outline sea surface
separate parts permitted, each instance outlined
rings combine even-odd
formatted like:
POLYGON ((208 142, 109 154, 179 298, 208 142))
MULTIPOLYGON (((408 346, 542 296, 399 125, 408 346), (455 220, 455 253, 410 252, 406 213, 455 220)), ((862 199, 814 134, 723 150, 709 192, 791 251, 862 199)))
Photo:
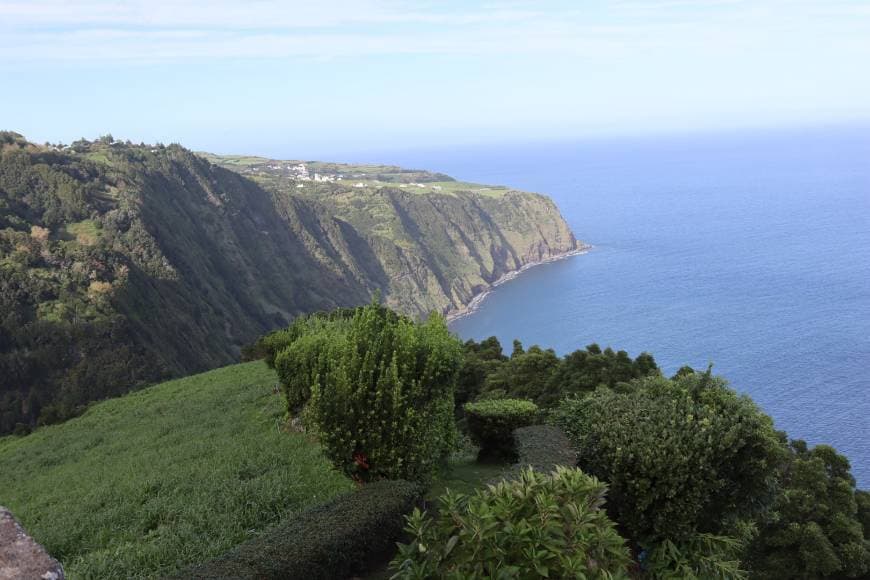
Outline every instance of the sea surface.
POLYGON ((588 254, 536 267, 494 290, 477 312, 451 325, 462 338, 497 336, 508 351, 515 336, 526 345, 538 344, 564 354, 594 342, 637 354, 650 351, 668 375, 685 363, 702 370, 710 363, 738 391, 750 394, 789 436, 832 445, 849 457, 859 486, 870 488, 870 162, 870 127, 815 129, 476 147, 464 149, 384 153, 376 160, 445 172, 463 180, 507 185, 548 194, 555 200, 579 239, 595 246, 588 254))

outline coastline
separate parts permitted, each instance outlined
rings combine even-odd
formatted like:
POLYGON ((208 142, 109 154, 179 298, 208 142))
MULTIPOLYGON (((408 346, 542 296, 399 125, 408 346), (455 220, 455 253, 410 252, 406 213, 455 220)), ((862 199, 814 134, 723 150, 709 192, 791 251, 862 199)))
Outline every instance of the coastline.
POLYGON ((584 244, 577 248, 563 253, 550 256, 544 259, 528 263, 516 270, 512 270, 504 274, 494 281, 486 288, 473 296, 470 302, 462 308, 450 313, 446 314, 445 318, 448 324, 472 314, 476 311, 487 297, 499 286, 507 282, 516 278, 524 272, 536 266, 554 262, 569 258, 574 256, 587 254, 594 246, 584 244))

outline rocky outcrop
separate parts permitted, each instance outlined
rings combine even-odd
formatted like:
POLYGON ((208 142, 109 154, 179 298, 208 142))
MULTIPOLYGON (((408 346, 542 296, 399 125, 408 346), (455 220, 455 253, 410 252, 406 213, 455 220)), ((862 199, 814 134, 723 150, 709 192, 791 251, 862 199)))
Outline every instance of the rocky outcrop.
POLYGON ((62 580, 64 576, 63 568, 59 562, 53 558, 36 542, 27 534, 8 509, 0 506, 0 580, 62 580))

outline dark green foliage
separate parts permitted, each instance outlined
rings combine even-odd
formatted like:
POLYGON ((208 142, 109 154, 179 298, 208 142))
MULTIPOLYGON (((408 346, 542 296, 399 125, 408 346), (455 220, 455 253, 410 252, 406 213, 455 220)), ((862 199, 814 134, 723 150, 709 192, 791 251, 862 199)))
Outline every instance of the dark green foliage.
POLYGON ((561 388, 553 386, 552 379, 560 365, 560 359, 552 349, 542 349, 537 346, 530 347, 527 351, 523 351, 519 342, 515 340, 515 347, 510 359, 506 361, 487 377, 484 387, 484 392, 499 391, 504 391, 508 397, 522 399, 529 399, 543 406, 549 405, 558 401, 562 394, 561 388))
POLYGON ((672 378, 675 379, 688 375, 693 374, 696 372, 690 365, 685 365, 681 367, 677 371, 672 378))
POLYGON ((870 538, 870 491, 856 490, 855 496, 857 511, 857 517, 863 527, 865 538, 870 538))
POLYGON ((508 357, 503 355, 501 345, 497 338, 493 336, 478 343, 473 340, 468 340, 464 345, 464 355, 457 382, 457 387, 455 399, 459 408, 467 402, 476 400, 483 390, 487 377, 495 372, 508 357))
POLYGON ((395 543, 402 535, 404 516, 410 512, 420 497, 420 489, 416 485, 402 481, 382 481, 367 485, 356 491, 338 497, 327 503, 309 509, 280 523, 260 536, 205 564, 188 569, 174 577, 180 580, 269 580, 331 580, 351 577, 365 572, 391 555, 395 549, 395 543))
POLYGON ((596 344, 589 345, 586 349, 577 350, 560 359, 553 350, 533 346, 525 350, 519 341, 514 341, 511 357, 503 356, 499 342, 493 337, 480 343, 469 341, 465 344, 465 365, 460 381, 460 393, 464 400, 500 398, 527 398, 544 408, 553 407, 568 395, 589 392, 601 386, 614 387, 637 378, 660 374, 653 357, 646 352, 633 359, 624 351, 614 351, 610 348, 602 349, 596 344))
POLYGON ((408 519, 407 530, 413 540, 402 546, 392 565, 398 579, 439 579, 540 578, 538 577, 604 579, 627 578, 628 552, 624 542, 603 509, 606 485, 574 468, 561 467, 551 474, 538 473, 530 469, 524 470, 515 480, 502 482, 469 496, 448 492, 441 497, 438 513, 434 517, 415 509, 408 519))
POLYGON ((731 537, 704 533, 700 533, 677 544, 670 540, 664 540, 644 555, 643 566, 645 576, 657 580, 740 580, 748 577, 747 572, 741 568, 740 558, 744 549, 744 542, 731 537))
POLYGON ((793 441, 790 447, 789 459, 783 468, 782 487, 767 523, 761 527, 759 535, 750 550, 752 570, 758 577, 775 580, 822 578, 867 577, 870 573, 870 528, 866 527, 868 514, 868 493, 856 491, 848 460, 829 446, 819 445, 809 450, 803 441, 793 441))
POLYGON ((464 407, 468 431, 472 439, 481 449, 481 455, 485 456, 511 453, 514 449, 513 431, 516 429, 534 424, 538 419, 539 408, 532 401, 513 399, 481 400, 474 403, 467 403, 464 407))
POLYGON ((270 368, 276 368, 276 359, 278 354, 308 330, 309 319, 317 319, 327 321, 340 320, 352 317, 356 313, 357 308, 338 308, 331 310, 298 316, 289 327, 275 330, 259 338, 253 343, 243 348, 242 355, 250 360, 263 359, 270 368))
POLYGON ((27 144, 26 139, 21 135, 15 132, 9 131, 0 131, 0 145, 18 145, 23 146, 27 144))
POLYGON ((454 443, 453 394, 461 356, 461 344, 449 332, 443 319, 435 314, 424 323, 417 323, 382 306, 372 304, 356 309, 350 317, 308 317, 300 322, 295 340, 277 355, 275 364, 282 379, 289 408, 292 412, 306 405, 304 416, 307 424, 316 431, 328 455, 340 469, 356 479, 401 478, 426 482, 454 443))
POLYGON ((167 375, 166 368, 135 340, 135 329, 124 316, 117 314, 111 300, 130 273, 131 262, 116 255, 110 247, 117 239, 104 233, 98 215, 111 207, 104 191, 115 178, 104 167, 85 159, 76 159, 28 144, 19 135, 4 133, 0 150, 0 434, 61 420, 80 412, 89 401, 115 395, 167 375))
POLYGON ((551 399, 551 403, 557 403, 566 395, 586 393, 602 386, 613 388, 620 384, 642 377, 659 374, 659 370, 651 354, 643 352, 633 360, 624 350, 614 351, 609 347, 602 351, 597 344, 591 344, 584 350, 578 350, 566 355, 551 379, 550 391, 558 391, 562 394, 557 401, 551 399))
POLYGON ((579 467, 609 483, 610 489, 610 512, 636 543, 648 549, 653 549, 667 540, 679 546, 696 542, 700 534, 731 534, 739 519, 753 517, 770 505, 780 464, 785 454, 782 443, 769 418, 747 397, 738 395, 726 387, 724 381, 706 373, 689 375, 673 380, 654 376, 640 381, 627 393, 601 389, 586 397, 568 401, 561 407, 557 421, 569 437, 578 453, 579 467))
POLYGON ((513 433, 517 457, 517 461, 511 469, 513 476, 528 467, 543 473, 548 473, 552 471, 558 466, 575 466, 577 462, 577 456, 568 439, 560 428, 550 425, 533 425, 516 429, 513 433))

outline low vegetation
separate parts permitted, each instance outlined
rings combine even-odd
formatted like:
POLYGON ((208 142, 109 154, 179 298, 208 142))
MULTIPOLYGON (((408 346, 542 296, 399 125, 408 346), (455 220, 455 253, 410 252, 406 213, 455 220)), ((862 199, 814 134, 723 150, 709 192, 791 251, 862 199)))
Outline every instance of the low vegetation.
POLYGON ((440 498, 438 514, 431 516, 416 509, 409 518, 407 528, 412 542, 401 546, 393 564, 397 579, 455 578, 460 579, 521 578, 551 577, 556 578, 582 578, 608 580, 628 577, 629 552, 603 508, 606 485, 574 468, 559 467, 551 474, 538 473, 530 469, 522 471, 517 479, 492 485, 469 496, 447 492, 440 498))
POLYGON ((202 562, 260 534, 271 525, 354 487, 350 481, 332 468, 316 444, 303 435, 283 431, 284 403, 273 391, 276 374, 259 361, 225 368, 167 383, 93 406, 84 416, 56 426, 45 427, 28 436, 0 438, 0 503, 10 508, 31 534, 62 562, 70 578, 147 578, 163 576, 183 565, 202 562))
MULTIPOLYGON (((547 474, 559 465, 575 465, 610 486, 606 512, 620 530, 635 562, 632 574, 639 577, 696 579, 769 578, 800 578, 810 568, 819 577, 857 577, 868 572, 867 500, 848 474, 848 465, 821 447, 812 451, 788 448, 786 435, 774 429, 772 420, 747 397, 735 394, 723 379, 685 367, 670 379, 663 377, 651 355, 644 353, 633 359, 627 353, 593 345, 561 357, 536 345, 526 349, 516 340, 510 356, 504 355, 498 339, 465 342, 458 376, 455 413, 461 425, 484 452, 509 449, 521 461, 504 475, 514 481, 528 464, 547 474), (820 494, 843 494, 838 508, 825 508, 820 494), (829 479, 812 481, 796 473, 824 473, 829 479), (560 428, 542 425, 516 429, 535 421, 550 421, 560 428), (780 559, 790 559, 791 566, 776 565, 780 559)), ((424 516, 420 513, 409 520, 408 532, 419 539, 415 548, 405 547, 401 556, 400 577, 433 577, 493 574, 495 569, 466 569, 450 555, 459 547, 458 530, 435 534, 439 515, 424 516)), ((520 577, 534 566, 535 550, 548 551, 551 547, 540 537, 515 566, 497 571, 507 577, 520 577)), ((267 357, 283 339, 306 344, 307 336, 292 327, 282 335, 274 335, 259 344, 267 357)), ((446 492, 436 513, 456 508, 456 497, 446 492)), ((456 480, 464 487, 482 471, 462 467, 468 475, 456 480)), ((486 513, 487 501, 472 502, 473 493, 460 500, 486 513)), ((508 557, 503 552, 481 560, 496 567, 508 557)), ((347 319, 348 312, 314 317, 321 326, 329 317, 347 319)), ((292 400, 296 410, 307 413, 303 397, 292 400)), ((453 524, 466 515, 454 513, 453 524)))
POLYGON ((648 353, 636 357, 594 345, 562 357, 536 346, 526 350, 517 341, 507 357, 496 339, 460 344, 438 315, 420 323, 375 304, 299 317, 289 328, 269 334, 244 352, 265 359, 166 384, 95 407, 80 419, 21 438, 0 439, 0 496, 76 577, 148 577, 171 573, 203 578, 343 577, 356 573, 379 579, 407 514, 420 496, 441 498, 406 517, 404 543, 393 563, 395 578, 504 578, 559 577, 724 580, 751 578, 776 580, 866 578, 870 571, 870 494, 856 489, 848 461, 833 449, 789 440, 748 397, 738 395, 719 377, 684 367, 670 379, 663 376, 648 353), (513 466, 479 461, 468 437, 483 445, 482 461, 494 449, 518 460, 513 466))
POLYGON ((328 580, 349 578, 365 571, 373 564, 390 557, 403 530, 403 516, 410 513, 419 498, 420 488, 416 485, 401 481, 381 481, 367 485, 359 490, 342 495, 324 504, 309 508, 300 514, 285 520, 261 535, 239 546, 210 562, 184 570, 175 576, 176 580, 328 580))

